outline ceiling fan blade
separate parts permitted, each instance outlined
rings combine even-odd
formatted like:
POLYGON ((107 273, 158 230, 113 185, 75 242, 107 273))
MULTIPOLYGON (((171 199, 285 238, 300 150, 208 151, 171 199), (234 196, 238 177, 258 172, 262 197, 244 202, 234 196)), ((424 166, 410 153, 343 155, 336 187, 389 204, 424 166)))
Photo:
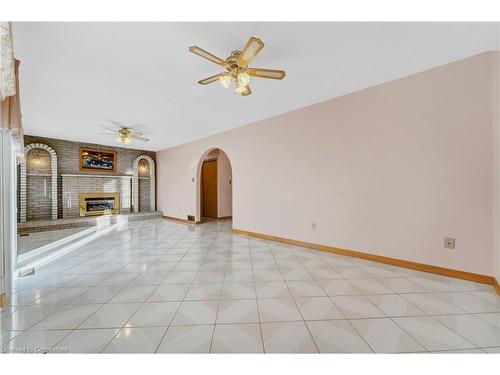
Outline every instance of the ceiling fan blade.
POLYGON ((243 96, 247 96, 251 95, 252 92, 249 86, 250 85, 247 85, 245 91, 244 91, 240 94, 243 96))
POLYGON ((238 65, 242 67, 246 67, 264 47, 264 43, 260 39, 255 37, 251 37, 248 41, 238 58, 238 65))
POLYGON ((150 141, 149 140, 149 139, 136 135, 132 135, 129 137, 146 142, 150 141))
POLYGON ((117 121, 111 120, 108 121, 119 127, 120 128, 126 128, 123 124, 117 121))
POLYGON ((257 77, 261 78, 274 79, 280 80, 284 78, 286 74, 285 71, 281 70, 266 69, 258 68, 248 68, 247 73, 251 76, 257 77))
POLYGON ((132 133, 130 134, 139 136, 143 135, 143 133, 138 131, 132 131, 132 133))
POLYGON ((203 79, 197 82, 200 84, 205 85, 206 85, 214 82, 219 80, 219 78, 226 75, 228 73, 219 73, 219 74, 203 79))
POLYGON ((109 136, 114 136, 117 134, 115 133, 98 133, 98 135, 109 136))
POLYGON ((118 131, 118 130, 103 126, 102 129, 115 133, 119 132, 118 131))
POLYGON ((190 48, 189 46, 189 51, 197 55, 223 67, 227 67, 227 62, 224 60, 204 50, 197 46, 191 46, 190 48))

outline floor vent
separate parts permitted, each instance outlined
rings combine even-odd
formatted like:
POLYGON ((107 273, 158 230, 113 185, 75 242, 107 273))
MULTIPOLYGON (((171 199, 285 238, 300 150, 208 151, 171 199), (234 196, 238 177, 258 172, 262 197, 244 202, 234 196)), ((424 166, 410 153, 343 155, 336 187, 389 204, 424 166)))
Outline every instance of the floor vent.
POLYGON ((35 273, 35 268, 31 268, 23 270, 18 273, 18 277, 22 277, 34 275, 35 273))
POLYGON ((191 215, 188 215, 187 218, 188 221, 193 221, 194 223, 195 219, 195 216, 191 215))

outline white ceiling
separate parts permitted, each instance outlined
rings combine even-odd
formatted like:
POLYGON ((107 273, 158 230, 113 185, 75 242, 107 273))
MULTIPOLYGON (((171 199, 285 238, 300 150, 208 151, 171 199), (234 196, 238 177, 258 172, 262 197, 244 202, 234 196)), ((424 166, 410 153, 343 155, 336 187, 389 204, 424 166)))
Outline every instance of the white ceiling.
POLYGON ((500 27, 497 23, 190 23, 13 23, 16 56, 21 60, 21 90, 23 121, 26 134, 105 144, 115 144, 115 137, 99 135, 112 119, 141 130, 151 141, 147 143, 135 142, 129 147, 158 150, 201 138, 315 103, 424 70, 499 47, 500 27), (221 72, 218 66, 188 52, 188 46, 197 45, 223 58, 235 49, 241 49, 249 36, 258 36, 267 44, 251 65, 256 67, 286 69, 287 75, 283 81, 253 79, 251 83, 253 94, 244 98, 225 90, 217 83, 207 86, 197 85, 196 80, 221 72))

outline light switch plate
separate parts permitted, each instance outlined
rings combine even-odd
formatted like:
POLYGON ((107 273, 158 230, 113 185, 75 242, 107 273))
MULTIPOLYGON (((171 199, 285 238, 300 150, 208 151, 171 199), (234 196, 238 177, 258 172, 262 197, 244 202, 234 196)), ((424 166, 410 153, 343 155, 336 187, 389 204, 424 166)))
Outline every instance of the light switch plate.
POLYGON ((446 237, 448 238, 444 238, 444 246, 445 248, 454 249, 455 247, 455 238, 450 238, 446 237))

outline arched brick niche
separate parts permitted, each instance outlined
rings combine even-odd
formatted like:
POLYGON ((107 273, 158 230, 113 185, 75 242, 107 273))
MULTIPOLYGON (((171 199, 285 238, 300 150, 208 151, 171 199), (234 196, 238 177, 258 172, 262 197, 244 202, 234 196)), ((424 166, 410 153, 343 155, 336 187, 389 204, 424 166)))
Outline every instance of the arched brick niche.
POLYGON ((145 161, 147 162, 149 170, 149 211, 155 211, 156 209, 155 200, 156 196, 155 191, 155 164, 154 160, 150 157, 146 155, 140 155, 134 160, 133 165, 132 190, 132 198, 133 212, 139 212, 139 189, 140 179, 142 178, 141 174, 142 174, 139 168, 140 162, 145 161))
POLYGON ((56 220, 58 216, 57 197, 57 153, 50 147, 41 143, 32 143, 25 146, 24 151, 25 157, 20 164, 20 187, 19 212, 20 222, 26 222, 27 218, 27 201, 28 197, 27 190, 27 161, 29 161, 29 155, 30 151, 39 149, 47 152, 50 156, 50 179, 51 189, 50 193, 51 197, 51 211, 50 215, 53 220, 56 220))

